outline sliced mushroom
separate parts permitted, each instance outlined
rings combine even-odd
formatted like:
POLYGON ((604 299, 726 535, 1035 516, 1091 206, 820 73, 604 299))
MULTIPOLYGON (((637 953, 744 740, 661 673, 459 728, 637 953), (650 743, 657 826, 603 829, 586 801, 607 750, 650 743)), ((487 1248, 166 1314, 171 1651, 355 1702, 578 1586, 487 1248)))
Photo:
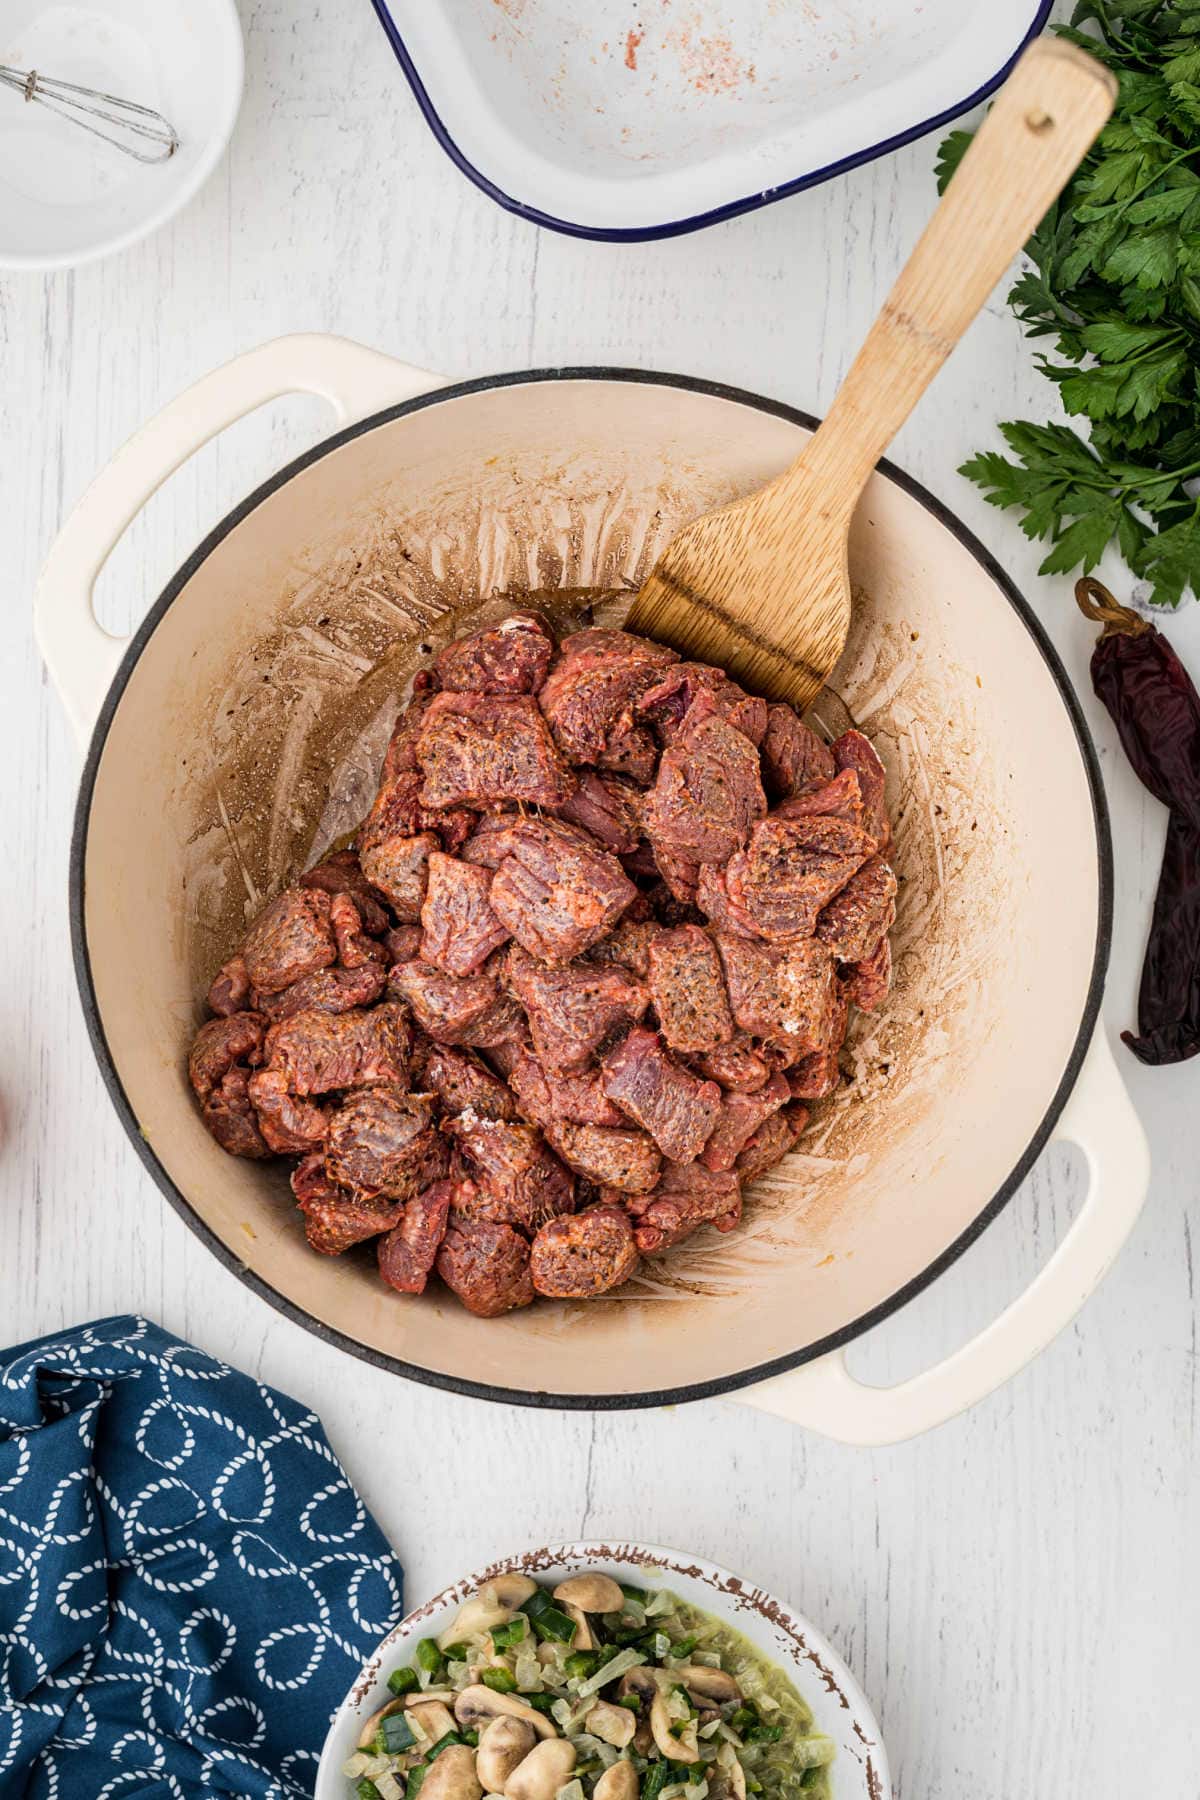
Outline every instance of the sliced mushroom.
POLYGON ((576 1631, 571 1643, 571 1650, 590 1650, 596 1648, 596 1641, 591 1631, 584 1611, 572 1602, 561 1602, 563 1610, 576 1626, 576 1631))
POLYGON ((491 1720, 480 1733, 476 1762, 478 1776, 486 1791, 500 1794, 508 1777, 538 1741, 532 1727, 525 1719, 502 1715, 491 1720))
POLYGON ((624 1608, 625 1598, 618 1583, 609 1577, 598 1573, 586 1573, 571 1577, 558 1584, 554 1590, 554 1598, 567 1607, 576 1607, 585 1612, 600 1614, 619 1612, 624 1608))
POLYGON ((458 1695, 454 1710, 458 1722, 465 1727, 479 1729, 495 1718, 505 1716, 523 1720, 530 1725, 538 1738, 551 1739, 557 1735, 553 1721, 524 1702, 515 1694, 497 1692, 486 1686, 480 1684, 469 1686, 458 1695))
POLYGON ((730 1701, 741 1701, 742 1691, 736 1680, 724 1670, 696 1664, 683 1666, 673 1672, 674 1679, 684 1686, 695 1702, 704 1701, 720 1705, 730 1701))
POLYGON ((658 1672, 652 1667, 647 1665, 639 1665, 629 1670, 621 1677, 617 1690, 618 1698, 626 1698, 634 1694, 645 1704, 651 1703, 659 1691, 660 1683, 658 1672))
POLYGON ((436 1640, 439 1649, 444 1651, 451 1646, 485 1634, 494 1628, 510 1622, 514 1608, 496 1601, 485 1601, 482 1593, 465 1603, 451 1625, 440 1634, 436 1640))
POLYGON ((634 1764, 623 1758, 610 1766, 596 1781, 593 1791, 593 1800, 637 1800, 639 1792, 639 1780, 634 1764))
POLYGON ((619 1749, 627 1747, 635 1735, 638 1721, 631 1709, 598 1699, 588 1712, 584 1721, 584 1729, 605 1742, 619 1749))
POLYGON ((707 1776, 710 1800, 746 1800, 746 1789, 745 1774, 741 1764, 735 1756, 731 1756, 730 1762, 720 1761, 716 1767, 710 1769, 707 1776))
POLYGON ((491 1605, 504 1606, 515 1612, 537 1589, 537 1583, 527 1576, 513 1571, 492 1578, 480 1588, 478 1598, 491 1605))
POLYGON ((429 1767, 422 1784, 422 1792, 427 1794, 430 1800, 482 1800, 483 1791, 476 1772, 476 1759, 474 1750, 468 1745, 452 1745, 442 1752, 429 1767))
POLYGON ((361 1750, 368 1748, 377 1734, 382 1720, 404 1706, 404 1699, 392 1699, 368 1718, 361 1729, 356 1747, 361 1750))
POLYGON ((423 1690, 415 1690, 405 1696, 401 1704, 410 1708, 437 1701, 452 1706, 456 1696, 455 1690, 451 1688, 430 1688, 423 1690))
POLYGON ((650 1709, 650 1725, 655 1743, 662 1755, 676 1762, 691 1763, 699 1759, 695 1719, 690 1719, 677 1736, 672 1730, 672 1720, 667 1708, 667 1693, 663 1688, 656 1693, 650 1709))
POLYGON ((408 1717, 414 1720, 428 1746, 437 1742, 448 1733, 455 1731, 455 1720, 446 1705, 439 1701, 430 1701, 419 1697, 408 1709, 408 1717))
POLYGON ((556 1737, 537 1744, 511 1773, 503 1788, 506 1800, 555 1800, 558 1791, 570 1779, 576 1764, 576 1751, 568 1741, 556 1737))

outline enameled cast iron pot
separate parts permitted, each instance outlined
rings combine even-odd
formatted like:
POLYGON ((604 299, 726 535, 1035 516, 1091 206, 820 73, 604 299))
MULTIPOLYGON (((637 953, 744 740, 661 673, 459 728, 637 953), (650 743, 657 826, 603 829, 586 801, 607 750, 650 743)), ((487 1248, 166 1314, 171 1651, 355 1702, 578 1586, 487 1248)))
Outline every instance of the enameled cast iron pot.
POLYGON ((70 898, 79 984, 100 1067, 135 1148, 171 1203, 230 1269, 289 1316, 366 1360, 439 1386, 520 1403, 580 1407, 648 1405, 728 1391, 848 1441, 887 1442, 940 1422, 1007 1379, 1072 1318, 1127 1236, 1148 1184, 1145 1143, 1096 1021, 1108 948, 1111 887, 1108 827, 1095 755, 1062 668, 1029 610, 984 549, 924 491, 886 464, 868 488, 853 529, 856 628, 834 688, 889 761, 901 880, 897 987, 886 1011, 856 1028, 852 1081, 755 1197, 735 1235, 704 1234, 644 1271, 620 1299, 538 1306, 484 1323, 439 1290, 408 1300, 379 1283, 369 1253, 325 1260, 307 1249, 281 1170, 228 1158, 205 1132, 183 1068, 207 980, 257 907, 365 811, 400 689, 423 657, 501 591, 633 587, 679 521, 768 479, 795 455, 812 419, 752 395, 682 378, 593 369, 543 371, 450 385, 341 340, 298 336, 266 345, 201 381, 127 444, 80 503, 51 554, 37 596, 39 640, 88 753, 76 819, 70 898), (997 1214, 1053 1135, 1081 1144, 1090 1166, 1087 1200, 1056 1253, 1010 1309, 946 1362, 890 1391, 863 1387, 846 1370, 841 1347, 928 1285, 997 1214), (164 478, 217 430, 288 390, 326 395, 344 427, 249 498, 196 550, 127 645, 103 634, 91 613, 93 581, 120 533, 164 478))

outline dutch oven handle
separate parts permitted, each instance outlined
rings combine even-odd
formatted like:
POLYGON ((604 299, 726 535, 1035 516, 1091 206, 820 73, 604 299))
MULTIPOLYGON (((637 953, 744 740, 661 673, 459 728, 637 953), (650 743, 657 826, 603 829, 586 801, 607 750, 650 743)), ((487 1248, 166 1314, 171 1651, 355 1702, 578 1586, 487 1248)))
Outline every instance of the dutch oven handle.
POLYGON ((446 384, 444 379, 337 336, 297 333, 262 344, 207 375, 175 399, 126 442, 77 503, 50 550, 34 595, 35 628, 42 654, 79 739, 86 744, 128 641, 104 631, 95 618, 92 594, 101 569, 132 520, 171 474, 216 435, 263 405, 293 392, 327 399, 341 426, 446 384))
POLYGON ((1101 1021, 1096 1029, 1075 1087, 1051 1137, 1075 1143, 1086 1155, 1088 1187, 1082 1206, 1060 1245, 1023 1293, 985 1329, 942 1362, 914 1378, 889 1388, 861 1384, 849 1371, 842 1351, 743 1391, 737 1398, 845 1443, 876 1447, 906 1440, 950 1420, 1006 1383, 1070 1324, 1109 1268, 1138 1218, 1148 1187, 1151 1167, 1145 1135, 1117 1067, 1101 1021))

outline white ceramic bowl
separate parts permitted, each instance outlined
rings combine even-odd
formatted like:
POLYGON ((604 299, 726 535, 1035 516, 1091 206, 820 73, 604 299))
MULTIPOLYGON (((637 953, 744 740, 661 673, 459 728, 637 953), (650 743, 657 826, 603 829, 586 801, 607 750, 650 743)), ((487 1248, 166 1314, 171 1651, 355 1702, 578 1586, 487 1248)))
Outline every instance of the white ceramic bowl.
POLYGON ((355 1750, 362 1723, 390 1697, 385 1681, 392 1668, 408 1660, 417 1640, 444 1630, 459 1607, 484 1582, 502 1571, 518 1569, 549 1585, 586 1565, 621 1580, 659 1584, 739 1630, 763 1655, 786 1671, 814 1714, 816 1726, 839 1745, 830 1780, 835 1800, 890 1800, 891 1788, 886 1755, 872 1711, 855 1679, 821 1633, 783 1603, 735 1575, 700 1558, 647 1544, 590 1542, 551 1546, 518 1554, 461 1579, 409 1615, 381 1642, 332 1721, 319 1765, 314 1800, 350 1800, 351 1784, 340 1771, 355 1750))
POLYGON ((243 42, 233 0, 0 0, 0 63, 110 93, 160 111, 176 128, 181 146, 166 163, 142 165, 10 90, 0 91, 0 267, 43 270, 78 265, 132 245, 182 209, 213 171, 229 142, 240 103, 244 73, 243 42))

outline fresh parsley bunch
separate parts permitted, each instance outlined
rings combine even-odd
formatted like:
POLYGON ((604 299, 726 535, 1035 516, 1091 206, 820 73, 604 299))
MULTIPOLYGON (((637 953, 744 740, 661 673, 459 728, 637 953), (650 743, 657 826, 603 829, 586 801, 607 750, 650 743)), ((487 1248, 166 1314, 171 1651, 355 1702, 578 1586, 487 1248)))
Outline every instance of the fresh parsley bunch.
MULTIPOLYGON (((1066 412, 1087 421, 1087 439, 1068 426, 1007 422, 999 427, 1015 459, 984 451, 961 466, 993 505, 1022 509, 1022 529, 1033 539, 1051 542, 1041 573, 1089 572, 1114 539, 1131 570, 1152 584, 1152 604, 1175 606, 1188 588, 1200 595, 1200 0, 1080 0, 1069 24, 1054 28, 1105 62, 1119 76, 1118 106, 1095 147, 1026 247, 1033 266, 1017 282, 1008 298, 1029 336, 1054 338, 1056 357, 1039 357, 1041 370, 1058 385, 1066 412)), ((940 146, 938 190, 945 189, 972 136, 957 129, 940 146)))

